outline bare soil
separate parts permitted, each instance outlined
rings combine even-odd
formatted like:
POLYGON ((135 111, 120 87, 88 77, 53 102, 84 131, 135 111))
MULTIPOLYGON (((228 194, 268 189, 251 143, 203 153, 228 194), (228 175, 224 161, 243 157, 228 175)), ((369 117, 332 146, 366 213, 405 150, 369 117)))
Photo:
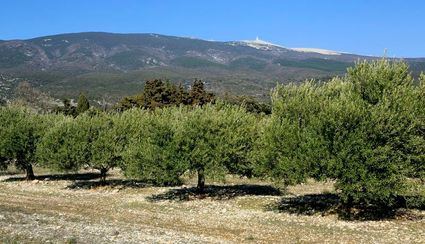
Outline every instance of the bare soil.
POLYGON ((229 177, 226 184, 207 182, 213 185, 208 188, 203 196, 194 195, 192 181, 188 180, 187 185, 175 187, 157 187, 142 183, 121 180, 119 175, 112 176, 106 186, 100 186, 95 174, 85 173, 72 176, 50 175, 28 182, 20 179, 21 175, 0 175, 0 242, 5 243, 170 243, 337 243, 425 243, 425 211, 410 210, 391 219, 367 221, 354 221, 342 220, 333 211, 334 199, 332 182, 322 183, 311 181, 306 184, 290 187, 283 193, 266 182, 229 177), (291 201, 297 198, 301 201, 291 201))

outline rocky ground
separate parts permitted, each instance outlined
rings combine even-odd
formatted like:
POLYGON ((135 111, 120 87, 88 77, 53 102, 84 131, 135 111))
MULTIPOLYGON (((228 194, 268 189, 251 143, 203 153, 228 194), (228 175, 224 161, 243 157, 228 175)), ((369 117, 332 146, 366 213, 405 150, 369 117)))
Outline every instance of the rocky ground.
POLYGON ((117 179, 110 180, 107 186, 99 186, 92 174, 81 174, 73 177, 53 175, 39 178, 29 182, 20 180, 20 175, 0 175, 0 242, 7 243, 201 243, 239 243, 243 242, 262 243, 301 243, 425 243, 425 211, 410 211, 392 219, 363 221, 357 220, 343 220, 332 212, 333 200, 333 183, 311 183, 290 187, 284 194, 265 183, 230 178, 225 186, 218 184, 207 189, 206 194, 200 197, 195 195, 191 184, 177 187, 153 187, 141 183, 124 181, 117 179))

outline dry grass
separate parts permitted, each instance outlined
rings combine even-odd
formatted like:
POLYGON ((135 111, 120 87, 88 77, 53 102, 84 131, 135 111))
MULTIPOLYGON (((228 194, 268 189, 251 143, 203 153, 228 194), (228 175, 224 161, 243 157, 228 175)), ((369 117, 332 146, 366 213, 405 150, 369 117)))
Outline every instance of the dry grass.
MULTIPOLYGON (((189 179, 187 185, 180 187, 155 187, 147 185, 116 181, 108 186, 98 186, 94 183, 97 179, 74 181, 70 179, 52 178, 30 182, 22 181, 7 181, 12 176, 4 175, 0 177, 0 243, 107 243, 111 242, 128 243, 152 242, 159 243, 236 243, 244 242, 259 243, 302 243, 306 242, 327 243, 419 243, 425 241, 425 221, 422 217, 411 220, 405 218, 379 221, 342 221, 334 214, 294 214, 287 211, 279 211, 270 207, 280 203, 282 199, 300 197, 307 195, 333 192, 333 182, 321 183, 310 181, 303 185, 289 187, 283 195, 276 195, 265 182, 229 177, 225 180, 229 187, 217 186, 210 189, 210 193, 201 198, 190 194, 191 186, 189 179), (172 198, 177 194, 186 194, 187 198, 172 198), (83 182, 90 187, 81 187, 83 182), (155 198, 151 196, 166 196, 161 198, 155 198), (79 187, 69 188, 70 184, 79 187)), ((415 216, 424 216, 425 212, 415 211, 415 216)), ((121 176, 116 173, 111 177, 116 179, 121 176)))

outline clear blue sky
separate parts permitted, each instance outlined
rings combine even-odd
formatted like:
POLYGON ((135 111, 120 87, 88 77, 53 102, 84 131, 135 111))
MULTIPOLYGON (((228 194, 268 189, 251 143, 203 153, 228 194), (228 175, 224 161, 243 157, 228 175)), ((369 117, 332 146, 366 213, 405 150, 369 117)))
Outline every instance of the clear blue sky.
POLYGON ((407 57, 425 57, 425 0, 419 0, 251 0, 93 0, 0 0, 0 39, 23 39, 52 34, 73 32, 96 31, 123 33, 155 33, 223 41, 253 39, 257 36, 265 40, 289 47, 312 47, 372 55, 383 55, 384 49, 388 49, 388 56, 407 57))

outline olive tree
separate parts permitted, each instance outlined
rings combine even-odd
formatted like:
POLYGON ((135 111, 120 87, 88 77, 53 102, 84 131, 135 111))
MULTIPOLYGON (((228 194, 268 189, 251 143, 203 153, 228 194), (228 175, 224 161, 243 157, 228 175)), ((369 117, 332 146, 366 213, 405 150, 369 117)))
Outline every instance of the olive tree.
POLYGON ((89 161, 90 157, 90 146, 89 142, 90 138, 89 131, 87 128, 87 124, 81 123, 72 117, 67 115, 62 121, 58 123, 46 132, 45 136, 41 140, 37 150, 37 156, 42 166, 55 170, 68 172, 69 171, 77 171, 89 161))
POLYGON ((40 139, 43 135, 46 129, 50 127, 56 121, 56 116, 52 115, 49 116, 36 114, 25 108, 19 107, 2 107, 0 110, 0 155, 3 159, 3 163, 8 162, 14 162, 19 169, 25 170, 26 174, 26 179, 30 180, 34 179, 33 164, 37 164, 36 155, 36 150, 40 139))
POLYGON ((116 142, 120 140, 120 136, 115 128, 116 121, 114 116, 96 111, 91 111, 75 118, 68 117, 63 121, 48 131, 41 141, 37 154, 43 165, 61 171, 77 171, 83 167, 95 169, 100 171, 102 181, 104 182, 108 170, 118 165, 121 159, 121 147, 116 142))
POLYGON ((221 164, 218 154, 219 141, 218 136, 220 132, 219 119, 219 111, 217 111, 215 107, 207 105, 202 108, 201 107, 197 107, 192 110, 185 112, 178 129, 177 141, 178 145, 177 157, 182 163, 186 165, 189 171, 197 173, 197 187, 200 193, 204 191, 206 175, 215 175, 222 174, 225 170, 224 165, 221 164))
POLYGON ((252 177, 256 175, 256 167, 255 162, 252 157, 252 153, 256 141, 259 136, 259 125, 261 125, 262 116, 256 116, 252 113, 248 112, 244 106, 227 105, 218 103, 216 106, 220 111, 219 122, 219 132, 218 137, 219 143, 217 148, 217 152, 228 173, 229 173, 241 176, 252 177))
MULTIPOLYGON (((349 69, 345 81, 353 85, 353 96, 352 101, 357 101, 356 107, 362 111, 357 117, 358 124, 353 128, 347 131, 347 136, 335 144, 343 146, 336 155, 342 163, 337 172, 337 188, 341 189, 341 195, 344 202, 349 206, 354 203, 361 204, 373 204, 385 207, 395 206, 397 198, 403 189, 406 175, 413 154, 411 141, 416 133, 414 127, 417 116, 415 102, 413 79, 410 75, 408 65, 402 62, 393 62, 386 60, 366 62, 358 63, 354 68, 349 69)), ((343 109, 347 115, 353 111, 342 105, 343 109)))
POLYGON ((163 185, 170 185, 180 183, 179 177, 183 174, 186 168, 176 157, 177 152, 176 135, 176 127, 179 123, 180 108, 174 108, 170 107, 147 112, 140 112, 136 110, 127 111, 125 117, 125 123, 132 122, 130 128, 137 128, 132 130, 132 135, 123 155, 123 159, 125 163, 125 172, 126 176, 163 185))
POLYGON ((205 177, 212 177, 224 179, 226 173, 233 173, 251 176, 253 172, 253 167, 252 162, 249 157, 249 153, 252 148, 255 135, 255 117, 247 113, 245 110, 238 107, 221 104, 215 105, 208 104, 201 107, 194 107, 193 109, 183 110, 176 128, 176 140, 177 146, 176 155, 177 159, 181 164, 186 166, 188 171, 197 174, 197 187, 199 192, 203 192, 205 187, 205 177))
POLYGON ((414 103, 411 104, 417 112, 411 115, 415 120, 414 126, 412 126, 414 133, 409 142, 410 148, 412 155, 411 161, 410 176, 417 177, 425 181, 425 105, 425 74, 421 74, 417 88, 416 86, 414 97, 416 98, 414 103))
POLYGON ((272 114, 270 118, 264 121, 261 136, 256 144, 256 149, 254 155, 258 165, 259 173, 270 177, 279 183, 285 185, 300 183, 304 181, 309 177, 315 177, 319 178, 327 171, 323 163, 328 157, 324 148, 324 143, 322 137, 314 130, 314 126, 317 121, 317 116, 324 107, 324 101, 321 97, 320 93, 319 86, 310 81, 300 85, 291 84, 284 86, 279 85, 273 90, 272 97, 272 114))
POLYGON ((83 120, 80 122, 86 125, 86 130, 88 130, 88 142, 89 158, 86 163, 89 167, 100 171, 102 181, 105 182, 107 172, 120 164, 122 155, 122 148, 120 144, 121 135, 117 134, 116 126, 117 120, 114 120, 114 115, 112 114, 99 113, 94 116, 84 114, 82 117, 77 119, 77 121, 83 120))
POLYGON ((398 197, 404 189, 405 178, 411 170, 412 166, 419 168, 423 160, 424 151, 423 128, 423 111, 421 107, 420 85, 415 86, 407 65, 402 62, 384 60, 358 62, 354 68, 349 69, 346 76, 323 84, 308 82, 301 85, 277 86, 272 95, 273 113, 265 128, 259 144, 260 150, 260 164, 266 174, 287 184, 298 183, 309 177, 318 179, 331 178, 336 180, 336 187, 343 203, 349 207, 355 205, 367 206, 373 205, 385 208, 397 205, 398 197))
POLYGON ((326 98, 326 105, 319 115, 319 122, 315 130, 324 138, 329 158, 330 178, 336 179, 336 187, 340 192, 342 202, 348 207, 355 205, 368 206, 372 205, 379 206, 383 209, 393 207, 398 204, 398 197, 405 187, 404 183, 412 161, 424 153, 421 141, 418 138, 417 122, 420 115, 417 104, 416 88, 413 84, 413 79, 410 75, 408 66, 402 62, 391 62, 387 60, 360 62, 353 68, 349 69, 345 78, 335 80, 323 86, 323 93, 326 98))

